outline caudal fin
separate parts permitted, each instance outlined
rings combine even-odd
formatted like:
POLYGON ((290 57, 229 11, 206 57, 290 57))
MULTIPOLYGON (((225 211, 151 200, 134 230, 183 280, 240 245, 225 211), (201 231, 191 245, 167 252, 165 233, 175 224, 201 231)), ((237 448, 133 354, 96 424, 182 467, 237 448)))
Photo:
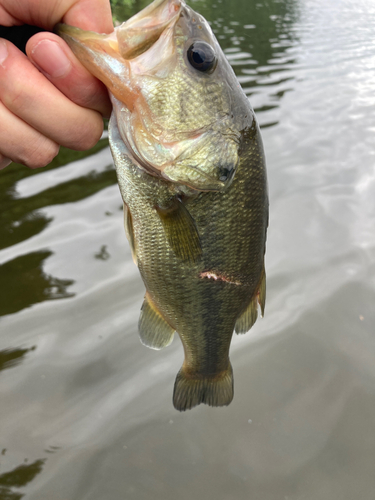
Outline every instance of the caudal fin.
POLYGON ((220 373, 213 377, 205 377, 199 374, 195 376, 190 374, 186 374, 183 367, 177 375, 174 387, 173 402, 175 408, 180 411, 184 411, 192 408, 202 403, 212 406, 225 406, 230 404, 233 398, 233 374, 231 364, 229 363, 228 369, 220 373))

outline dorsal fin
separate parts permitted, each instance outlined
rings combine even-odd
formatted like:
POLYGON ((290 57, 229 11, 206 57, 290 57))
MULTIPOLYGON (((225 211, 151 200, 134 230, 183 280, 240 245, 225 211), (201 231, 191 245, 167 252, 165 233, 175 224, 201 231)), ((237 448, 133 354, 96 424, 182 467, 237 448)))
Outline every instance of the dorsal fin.
POLYGON ((150 300, 147 293, 146 294, 141 310, 138 326, 140 339, 143 345, 156 350, 159 350, 171 344, 175 331, 163 318, 150 300))
POLYGON ((176 256, 185 261, 195 262, 200 258, 202 251, 199 235, 194 221, 183 202, 176 196, 167 208, 157 206, 155 207, 162 223, 169 243, 176 256))

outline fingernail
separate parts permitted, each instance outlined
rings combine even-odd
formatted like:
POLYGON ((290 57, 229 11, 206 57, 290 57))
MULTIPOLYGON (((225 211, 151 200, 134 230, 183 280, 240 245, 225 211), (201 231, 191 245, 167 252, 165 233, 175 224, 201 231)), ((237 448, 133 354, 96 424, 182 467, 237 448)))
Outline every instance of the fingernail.
POLYGON ((44 73, 51 78, 57 78, 65 76, 70 71, 72 64, 57 42, 49 40, 42 40, 36 45, 32 51, 32 59, 41 70, 44 73))
POLYGON ((1 170, 7 167, 12 161, 12 160, 6 157, 3 157, 0 153, 0 170, 1 170))
POLYGON ((2 40, 0 40, 0 64, 2 64, 4 62, 8 55, 8 51, 6 43, 2 40))

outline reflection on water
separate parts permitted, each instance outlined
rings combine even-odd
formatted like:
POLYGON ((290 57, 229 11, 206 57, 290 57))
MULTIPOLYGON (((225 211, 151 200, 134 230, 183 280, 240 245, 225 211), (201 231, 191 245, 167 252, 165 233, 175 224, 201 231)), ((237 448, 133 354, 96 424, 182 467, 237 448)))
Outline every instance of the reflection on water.
POLYGON ((232 3, 223 1, 208 3, 201 0, 197 0, 191 4, 206 17, 210 19, 213 30, 233 67, 244 90, 251 100, 254 110, 259 116, 262 128, 278 123, 269 120, 259 113, 274 109, 285 93, 293 88, 288 82, 294 79, 294 74, 289 70, 295 62, 294 56, 286 51, 297 44, 298 39, 293 27, 298 15, 298 3, 294 0, 279 2, 249 2, 245 0, 238 0, 234 9, 232 3))
POLYGON ((102 260, 106 260, 111 257, 107 250, 107 246, 105 245, 103 245, 100 250, 96 255, 95 253, 95 258, 102 260))
MULTIPOLYGON (((254 497, 269 500, 373 500, 375 451, 375 312, 375 156, 374 141, 375 119, 375 41, 372 35, 375 19, 373 1, 321 0, 267 0, 263 2, 199 0, 190 3, 208 18, 260 118, 268 162, 271 210, 267 257, 268 291, 266 315, 247 335, 234 337, 232 360, 235 368, 236 392, 232 406, 218 410, 202 406, 182 415, 173 410, 170 397, 182 354, 179 340, 157 354, 139 345, 137 323, 144 290, 124 236, 122 206, 106 138, 88 154, 64 150, 48 168, 34 172, 17 165, 0 172, 0 452, 0 500, 19 498, 65 500, 134 498, 160 500, 193 498, 247 500, 254 497)), ((142 9, 147 0, 113 0, 115 16, 121 20, 142 9)))
POLYGON ((36 303, 54 299, 60 299, 75 296, 68 292, 67 288, 75 282, 68 280, 61 280, 45 274, 42 268, 43 262, 53 254, 49 251, 39 251, 20 256, 4 264, 0 265, 0 283, 8 283, 8 286, 0 288, 0 316, 17 312, 36 303))
POLYGON ((30 464, 23 464, 8 472, 0 474, 0 498, 3 500, 19 500, 25 496, 23 493, 18 493, 13 491, 13 488, 20 488, 25 486, 33 480, 42 470, 45 460, 37 460, 30 464))
POLYGON ((28 352, 35 350, 36 346, 30 348, 20 349, 5 349, 4 351, 0 351, 0 371, 17 365, 28 352))
MULTIPOLYGON (((58 183, 33 196, 25 197, 21 200, 17 192, 17 183, 38 176, 41 172, 37 170, 26 169, 20 165, 12 164, 12 168, 5 170, 0 177, 0 228, 1 234, 0 249, 17 243, 22 240, 27 239, 44 230, 52 220, 39 212, 41 208, 55 204, 59 204, 77 201, 96 192, 101 189, 116 182, 114 173, 109 171, 98 176, 92 174, 81 178, 75 178, 74 182, 58 183)), ((107 140, 99 142, 90 152, 74 152, 62 147, 59 154, 43 172, 43 174, 53 169, 55 171, 73 160, 78 160, 96 152, 107 145, 107 140)))

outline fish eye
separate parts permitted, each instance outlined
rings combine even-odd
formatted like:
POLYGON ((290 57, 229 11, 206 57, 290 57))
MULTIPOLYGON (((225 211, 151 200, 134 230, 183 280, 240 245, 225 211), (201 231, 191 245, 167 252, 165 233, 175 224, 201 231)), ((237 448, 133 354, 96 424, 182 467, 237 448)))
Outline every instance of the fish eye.
POLYGON ((187 55, 189 62, 193 67, 199 71, 204 72, 209 72, 213 70, 216 66, 217 59, 214 50, 208 43, 201 41, 197 41, 192 44, 187 51, 187 55))

